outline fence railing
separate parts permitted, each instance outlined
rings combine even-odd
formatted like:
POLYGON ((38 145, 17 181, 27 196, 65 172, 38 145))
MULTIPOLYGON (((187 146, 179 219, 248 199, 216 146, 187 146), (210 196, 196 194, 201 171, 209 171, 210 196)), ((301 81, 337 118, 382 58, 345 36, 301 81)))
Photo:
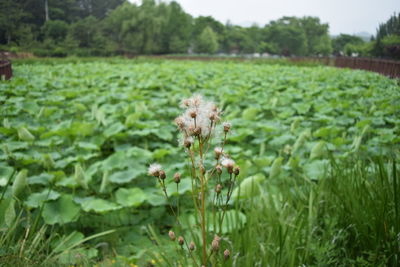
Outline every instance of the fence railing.
POLYGON ((12 76, 12 69, 11 62, 7 60, 0 60, 0 80, 4 80, 2 79, 9 80, 12 76))
POLYGON ((400 61, 389 60, 369 58, 345 57, 297 57, 289 59, 292 61, 297 62, 305 61, 303 62, 313 62, 336 67, 343 68, 360 69, 379 73, 386 76, 393 78, 400 78, 400 61))

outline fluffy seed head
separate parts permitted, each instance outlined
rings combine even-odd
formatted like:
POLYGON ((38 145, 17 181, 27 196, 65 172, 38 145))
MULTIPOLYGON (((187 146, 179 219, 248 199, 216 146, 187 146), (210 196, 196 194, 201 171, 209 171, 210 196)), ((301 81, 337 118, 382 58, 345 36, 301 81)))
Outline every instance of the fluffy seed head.
POLYGON ((185 121, 183 117, 184 116, 180 116, 176 118, 175 119, 175 123, 181 131, 182 130, 185 128, 185 121))
POLYGON ((195 250, 196 247, 194 242, 192 240, 189 245, 189 249, 192 251, 195 250))
POLYGON ((162 171, 162 167, 161 165, 157 163, 154 163, 150 165, 148 169, 148 174, 155 177, 159 177, 160 173, 161 169, 162 171))
POLYGON ((170 239, 173 241, 175 241, 176 237, 174 232, 170 230, 168 234, 170 239))
POLYGON ((186 109, 181 116, 175 119, 175 122, 179 129, 184 135, 208 137, 215 128, 213 123, 219 120, 219 112, 217 108, 214 103, 204 100, 201 95, 195 95, 190 98, 183 100, 181 107, 186 109))
POLYGON ((209 113, 209 117, 210 121, 214 122, 218 122, 220 119, 219 112, 215 111, 213 111, 209 113))

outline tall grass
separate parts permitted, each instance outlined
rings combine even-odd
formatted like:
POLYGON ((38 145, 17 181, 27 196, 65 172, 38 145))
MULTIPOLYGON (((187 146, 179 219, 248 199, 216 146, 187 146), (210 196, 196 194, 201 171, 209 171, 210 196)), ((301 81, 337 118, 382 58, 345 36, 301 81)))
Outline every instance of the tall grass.
POLYGON ((332 160, 330 169, 325 178, 318 181, 309 181, 305 179, 290 177, 276 179, 267 181, 262 195, 240 204, 240 208, 247 213, 247 220, 246 227, 232 234, 233 252, 232 266, 373 266, 399 266, 400 259, 399 204, 398 193, 400 189, 398 180, 399 172, 394 161, 384 158, 369 159, 348 161, 338 161, 332 160))

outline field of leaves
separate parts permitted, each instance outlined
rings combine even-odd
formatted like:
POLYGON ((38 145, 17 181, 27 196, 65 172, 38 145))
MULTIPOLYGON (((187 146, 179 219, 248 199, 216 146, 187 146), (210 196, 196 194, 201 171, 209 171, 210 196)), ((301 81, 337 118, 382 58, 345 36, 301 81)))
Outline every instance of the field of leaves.
MULTIPOLYGON (((154 161, 162 163, 168 174, 185 169, 186 162, 178 145, 176 128, 172 122, 179 113, 179 101, 195 92, 215 101, 223 108, 224 118, 232 123, 233 129, 226 150, 233 155, 241 169, 240 180, 250 179, 262 185, 265 181, 287 177, 316 181, 324 179, 330 157, 341 159, 355 155, 380 155, 400 149, 400 87, 394 81, 372 73, 321 67, 298 67, 242 63, 217 62, 213 63, 161 61, 138 62, 123 60, 112 62, 98 62, 18 65, 14 68, 15 76, 12 81, 0 83, 0 188, 2 193, 0 207, 0 231, 7 232, 16 217, 39 218, 34 223, 47 225, 60 235, 49 246, 51 251, 60 251, 73 247, 88 258, 95 258, 102 253, 115 253, 139 260, 152 244, 146 234, 145 226, 154 225, 153 229, 163 234, 173 222, 157 184, 146 172, 148 165, 154 161), (116 230, 94 240, 91 245, 75 248, 72 244, 81 244, 88 237, 108 230, 116 230), (22 182, 14 183, 15 176, 22 182)), ((190 178, 183 178, 178 194, 171 179, 168 189, 170 193, 185 197, 191 189, 190 178)), ((65 264, 77 259, 64 256, 58 259, 65 264)), ((242 225, 246 220, 246 211, 239 215, 242 225)), ((10 253, 1 248, 0 255, 10 253)))

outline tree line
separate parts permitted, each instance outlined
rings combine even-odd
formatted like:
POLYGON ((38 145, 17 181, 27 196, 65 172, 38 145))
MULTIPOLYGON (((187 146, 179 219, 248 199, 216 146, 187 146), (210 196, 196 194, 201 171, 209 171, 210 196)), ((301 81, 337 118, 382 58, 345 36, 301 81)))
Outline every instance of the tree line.
POLYGON ((329 25, 320 21, 318 17, 283 17, 264 26, 241 27, 230 23, 223 24, 210 16, 193 17, 184 11, 177 2, 161 2, 153 0, 143 0, 140 5, 123 0, 1 0, 0 5, 0 43, 4 49, 31 51, 40 56, 64 56, 68 55, 89 56, 99 56, 129 54, 184 54, 189 52, 213 54, 218 52, 233 54, 267 53, 273 55, 296 56, 315 56, 337 54, 395 57, 398 53, 400 16, 393 15, 388 22, 379 26, 377 36, 368 43, 356 36, 342 34, 334 38, 329 37, 329 25))

